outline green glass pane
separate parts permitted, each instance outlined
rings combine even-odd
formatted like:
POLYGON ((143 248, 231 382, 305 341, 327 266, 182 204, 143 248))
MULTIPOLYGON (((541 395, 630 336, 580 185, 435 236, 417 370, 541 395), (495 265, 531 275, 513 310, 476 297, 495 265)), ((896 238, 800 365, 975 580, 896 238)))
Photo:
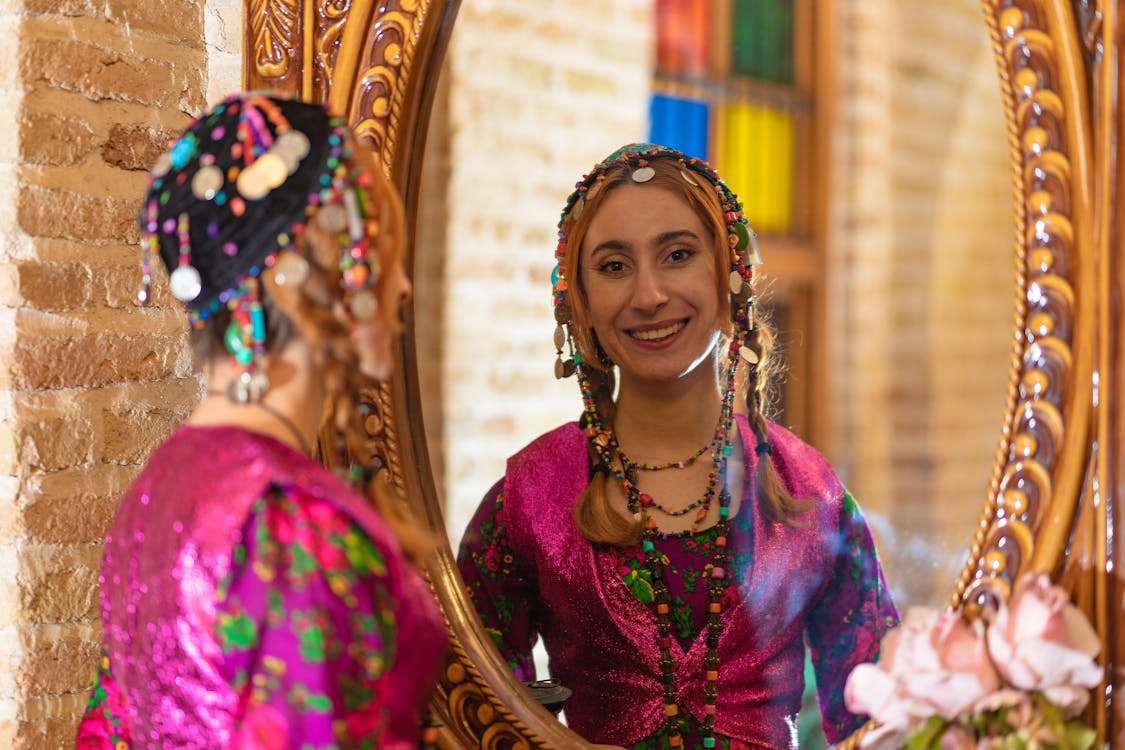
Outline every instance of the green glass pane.
POLYGON ((793 83, 793 0, 733 0, 731 29, 732 71, 735 74, 783 84, 793 83))

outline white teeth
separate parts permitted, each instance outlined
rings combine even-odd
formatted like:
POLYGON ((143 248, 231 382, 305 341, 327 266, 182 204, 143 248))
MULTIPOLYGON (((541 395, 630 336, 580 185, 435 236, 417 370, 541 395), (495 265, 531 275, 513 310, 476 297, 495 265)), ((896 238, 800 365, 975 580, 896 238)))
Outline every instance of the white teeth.
POLYGON ((644 331, 635 331, 631 333, 631 337, 644 341, 651 341, 665 338, 674 334, 681 330, 685 327, 685 323, 681 322, 664 328, 644 331))

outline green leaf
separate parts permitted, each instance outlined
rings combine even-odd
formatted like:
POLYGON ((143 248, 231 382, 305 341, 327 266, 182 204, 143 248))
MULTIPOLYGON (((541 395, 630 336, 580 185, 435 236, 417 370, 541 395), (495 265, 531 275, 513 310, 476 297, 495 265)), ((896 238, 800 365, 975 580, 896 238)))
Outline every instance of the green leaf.
POLYGON ((1065 724, 1063 730, 1059 735, 1062 741, 1061 750, 1089 750, 1094 744, 1096 740, 1096 731, 1076 719, 1065 724))
POLYGON ((940 739, 951 723, 938 716, 930 716, 920 729, 910 735, 907 742, 907 750, 940 750, 940 739))

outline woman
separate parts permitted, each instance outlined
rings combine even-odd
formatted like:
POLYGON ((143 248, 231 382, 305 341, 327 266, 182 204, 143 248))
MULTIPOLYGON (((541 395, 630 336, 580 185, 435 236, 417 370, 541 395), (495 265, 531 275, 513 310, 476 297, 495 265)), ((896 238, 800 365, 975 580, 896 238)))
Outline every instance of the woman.
POLYGON ((577 373, 585 407, 581 420, 543 435, 509 460, 506 476, 487 494, 461 544, 460 567, 483 622, 521 679, 532 678, 531 645, 543 635, 553 675, 575 691, 565 708, 569 725, 590 741, 637 748, 794 748, 806 641, 812 653, 826 735, 836 742, 863 722, 843 707, 843 684, 853 664, 874 659, 881 635, 897 620, 867 528, 854 501, 817 452, 762 415, 770 335, 755 316, 751 266, 761 261, 736 197, 707 164, 666 148, 639 143, 613 153, 580 182, 562 212, 554 286, 558 376, 577 373), (735 413, 738 380, 744 380, 746 413, 735 413))
POLYGON ((411 290, 401 267, 402 218, 400 202, 367 150, 357 144, 345 124, 314 104, 249 94, 230 97, 190 125, 154 167, 141 215, 144 284, 140 301, 147 301, 151 254, 158 253, 168 269, 171 293, 186 305, 207 383, 206 395, 182 428, 158 449, 122 501, 106 539, 101 584, 104 649, 89 707, 78 730, 79 747, 274 748, 415 748, 445 641, 439 611, 414 566, 429 548, 374 480, 359 489, 312 458, 319 428, 329 413, 347 439, 340 452, 362 448, 360 417, 353 398, 363 384, 389 375, 399 308, 411 290))

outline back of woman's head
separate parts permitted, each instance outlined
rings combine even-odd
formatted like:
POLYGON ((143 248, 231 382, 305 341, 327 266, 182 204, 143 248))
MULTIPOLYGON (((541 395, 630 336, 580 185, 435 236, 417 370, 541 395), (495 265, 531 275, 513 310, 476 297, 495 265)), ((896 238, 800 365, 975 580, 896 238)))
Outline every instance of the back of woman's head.
MULTIPOLYGON (((154 255, 159 255, 168 271, 170 292, 183 303, 193 326, 197 351, 208 360, 228 356, 237 372, 225 394, 234 404, 261 402, 269 392, 268 367, 271 357, 296 336, 308 344, 321 366, 331 411, 351 457, 364 455, 366 441, 357 402, 361 389, 371 384, 362 377, 350 331, 355 323, 376 322, 398 331, 396 291, 381 271, 400 258, 403 220, 400 200, 366 148, 358 144, 347 124, 318 105, 281 97, 249 93, 230 96, 192 122, 159 159, 149 174, 149 185, 138 220, 142 230, 142 302, 148 301, 154 255)), ((371 498, 399 534, 408 552, 429 546, 410 542, 418 536, 402 520, 394 502, 376 494, 371 498)))

